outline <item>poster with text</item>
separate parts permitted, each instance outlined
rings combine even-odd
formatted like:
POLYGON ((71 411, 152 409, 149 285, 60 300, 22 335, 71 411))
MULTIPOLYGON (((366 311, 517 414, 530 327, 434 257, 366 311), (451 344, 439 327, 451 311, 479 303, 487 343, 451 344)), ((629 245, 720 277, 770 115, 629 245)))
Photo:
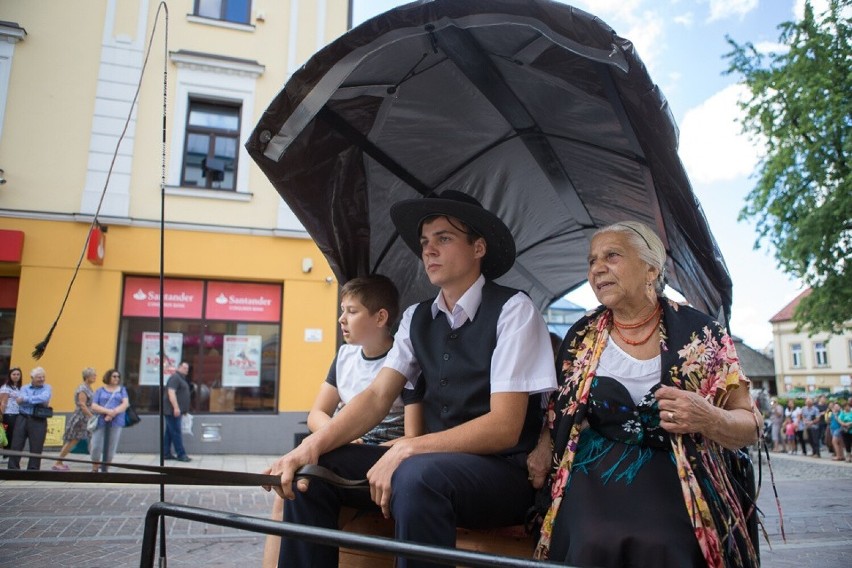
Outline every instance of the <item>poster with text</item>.
MULTIPOLYGON (((159 367, 161 359, 159 351, 159 332, 143 332, 140 362, 139 385, 159 386, 159 367)), ((163 333, 163 344, 166 355, 162 359, 164 367, 164 382, 174 373, 182 358, 183 333, 163 333)))
POLYGON ((260 387, 261 350, 262 346, 262 337, 253 335, 225 335, 223 339, 222 387, 260 387))

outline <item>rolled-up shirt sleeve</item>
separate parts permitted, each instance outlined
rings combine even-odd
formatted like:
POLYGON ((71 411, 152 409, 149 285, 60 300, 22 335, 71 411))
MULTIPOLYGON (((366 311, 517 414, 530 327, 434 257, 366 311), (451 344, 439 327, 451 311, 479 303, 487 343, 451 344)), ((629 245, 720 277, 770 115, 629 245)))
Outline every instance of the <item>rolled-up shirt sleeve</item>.
MULTIPOLYGON (((548 331, 543 318, 526 294, 520 292, 505 303, 497 322, 497 343, 491 360, 491 393, 511 392, 546 393, 556 388, 556 377, 553 352, 548 331)), ((407 381, 406 388, 414 388, 421 373, 421 368, 415 357, 410 337, 410 325, 416 305, 404 310, 394 343, 383 365, 403 374, 407 381)), ((442 313, 437 317, 446 317, 442 313)))

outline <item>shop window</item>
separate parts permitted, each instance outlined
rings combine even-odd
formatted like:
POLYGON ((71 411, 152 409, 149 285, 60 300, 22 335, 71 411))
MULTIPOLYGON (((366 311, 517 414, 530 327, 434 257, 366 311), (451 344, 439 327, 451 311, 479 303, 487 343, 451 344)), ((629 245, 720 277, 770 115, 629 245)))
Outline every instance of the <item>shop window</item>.
POLYGON ((181 182, 182 186, 234 191, 235 186, 240 129, 240 106, 202 101, 190 101, 186 122, 186 135, 184 147, 183 173, 181 182))
POLYGON ((15 277, 2 277, 0 280, 0 381, 5 380, 11 367, 11 357, 15 324, 17 301, 19 286, 19 279, 15 277))
POLYGON ((0 309, 0 381, 5 380, 11 367, 11 357, 13 342, 13 336, 16 312, 14 310, 0 309))
POLYGON ((142 412, 159 412, 159 364, 163 361, 164 383, 181 361, 189 362, 192 391, 191 412, 196 413, 231 413, 274 412, 276 407, 279 367, 281 285, 189 280, 166 280, 163 349, 165 356, 161 358, 157 316, 159 283, 155 278, 126 277, 119 345, 119 363, 132 401, 142 412))
POLYGON ((814 342, 814 349, 815 363, 817 367, 828 367, 828 357, 827 346, 825 342, 814 342))
POLYGON ((790 344, 791 362, 791 368, 803 368, 802 351, 802 347, 800 343, 790 344))
POLYGON ((201 17, 243 24, 249 24, 251 5, 251 0, 195 0, 194 14, 201 17))

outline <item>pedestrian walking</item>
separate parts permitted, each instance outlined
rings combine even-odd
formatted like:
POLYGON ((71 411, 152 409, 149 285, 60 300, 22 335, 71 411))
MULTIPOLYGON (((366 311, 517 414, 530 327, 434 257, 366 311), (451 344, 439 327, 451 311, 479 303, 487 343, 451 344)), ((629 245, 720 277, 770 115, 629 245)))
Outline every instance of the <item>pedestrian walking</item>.
POLYGON ((191 392, 188 380, 190 368, 187 362, 183 360, 178 367, 177 371, 169 377, 163 397, 163 408, 165 423, 165 429, 162 452, 164 460, 177 460, 183 462, 191 461, 185 450, 182 437, 182 418, 189 412, 191 399, 191 392), (170 452, 174 447, 174 455, 170 452))
POLYGON ((97 377, 95 369, 88 367, 82 370, 83 382, 75 389, 74 398, 75 410, 68 422, 63 437, 64 444, 59 453, 59 458, 51 469, 57 471, 69 471, 69 467, 63 463, 63 458, 77 445, 80 440, 89 440, 90 433, 87 427, 89 419, 94 416, 91 406, 95 392, 91 388, 97 377))

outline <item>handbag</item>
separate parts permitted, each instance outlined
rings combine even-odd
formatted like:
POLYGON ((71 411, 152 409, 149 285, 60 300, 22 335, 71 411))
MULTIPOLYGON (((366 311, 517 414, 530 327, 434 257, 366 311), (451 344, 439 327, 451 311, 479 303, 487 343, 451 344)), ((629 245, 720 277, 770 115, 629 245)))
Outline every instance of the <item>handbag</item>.
POLYGON ((193 427, 193 416, 188 412, 182 415, 181 426, 182 434, 193 435, 192 429, 193 427))
POLYGON ((126 408, 125 413, 125 427, 129 427, 133 426, 137 424, 141 421, 141 417, 140 417, 135 409, 132 404, 126 408))
POLYGON ((53 411, 52 407, 48 406, 38 405, 33 405, 32 416, 35 418, 48 418, 53 417, 53 411))
POLYGON ((99 418, 97 414, 93 414, 90 418, 88 418, 86 427, 88 432, 93 432, 98 428, 99 418))

